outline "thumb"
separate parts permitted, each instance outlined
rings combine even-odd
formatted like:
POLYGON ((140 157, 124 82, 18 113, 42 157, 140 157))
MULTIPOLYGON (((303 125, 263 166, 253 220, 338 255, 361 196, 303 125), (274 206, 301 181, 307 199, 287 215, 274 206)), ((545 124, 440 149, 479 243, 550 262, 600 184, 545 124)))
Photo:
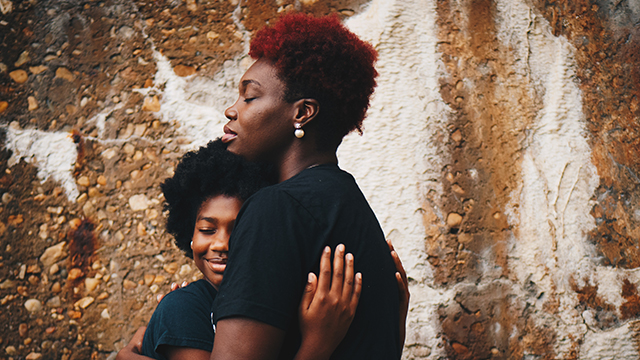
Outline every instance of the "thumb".
POLYGON ((317 276, 311 271, 308 276, 308 280, 306 285, 304 291, 300 306, 301 311, 306 311, 309 307, 312 301, 314 296, 317 289, 317 276))

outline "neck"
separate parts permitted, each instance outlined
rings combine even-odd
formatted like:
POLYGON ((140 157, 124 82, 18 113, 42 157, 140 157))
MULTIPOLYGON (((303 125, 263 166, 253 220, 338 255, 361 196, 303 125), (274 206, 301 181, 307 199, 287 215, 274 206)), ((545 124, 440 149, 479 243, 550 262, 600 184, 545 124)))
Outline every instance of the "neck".
POLYGON ((279 163, 278 168, 279 178, 279 182, 284 181, 296 175, 305 169, 313 166, 330 163, 337 164, 337 158, 335 150, 326 152, 310 151, 298 148, 298 151, 291 151, 286 153, 279 163))

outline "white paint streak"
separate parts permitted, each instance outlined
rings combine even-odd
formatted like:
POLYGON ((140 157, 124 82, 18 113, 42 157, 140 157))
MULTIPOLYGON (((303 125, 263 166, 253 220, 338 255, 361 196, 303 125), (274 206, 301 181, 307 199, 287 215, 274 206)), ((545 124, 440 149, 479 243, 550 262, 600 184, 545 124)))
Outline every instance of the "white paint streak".
POLYGON ((639 359, 637 345, 629 339, 629 335, 635 332, 630 328, 630 324, 626 324, 618 328, 615 328, 604 331, 589 331, 584 338, 584 342, 580 348, 580 359, 585 359, 612 360, 617 359, 634 360, 639 359))
POLYGON ((37 167, 38 171, 37 175, 43 181, 51 178, 59 183, 64 190, 67 196, 70 201, 75 201, 79 194, 73 175, 74 168, 77 157, 76 145, 71 138, 68 133, 52 132, 47 132, 36 130, 23 130, 14 125, 6 127, 6 148, 12 151, 12 155, 8 162, 10 167, 18 163, 21 159, 30 164, 37 167))
POLYGON ((543 106, 527 138, 527 147, 523 155, 522 172, 523 187, 512 194, 514 204, 519 204, 518 214, 514 208, 510 212, 510 222, 519 224, 516 246, 510 255, 514 260, 510 263, 521 285, 529 281, 535 282, 539 294, 555 294, 560 304, 553 320, 542 310, 543 301, 528 300, 536 305, 538 322, 548 324, 554 323, 557 337, 555 351, 560 358, 568 355, 576 341, 585 341, 579 350, 581 358, 591 359, 638 358, 638 350, 632 336, 633 330, 627 325, 601 331, 595 326, 593 310, 587 310, 581 314, 576 311, 578 304, 577 294, 570 287, 570 279, 574 279, 579 286, 598 285, 598 296, 608 303, 618 307, 624 302, 621 293, 622 280, 626 278, 637 281, 639 272, 599 266, 595 250, 586 234, 595 227, 595 221, 590 214, 593 204, 591 199, 599 182, 595 166, 591 162, 591 150, 585 137, 585 118, 582 112, 582 99, 575 75, 574 49, 565 37, 554 37, 547 21, 537 14, 523 1, 502 0, 497 3, 499 38, 510 45, 521 59, 520 65, 529 71, 536 90, 543 99, 543 106))
MULTIPOLYGON (((444 355, 442 347, 437 347, 441 340, 437 312, 438 306, 453 298, 453 291, 434 288, 432 270, 425 255, 425 231, 422 221, 423 206, 428 206, 424 196, 430 190, 442 194, 439 181, 443 155, 440 146, 448 111, 439 93, 436 46, 435 5, 433 1, 379 1, 373 0, 364 12, 348 20, 346 25, 362 38, 372 43, 379 52, 378 70, 380 74, 376 91, 365 124, 364 136, 353 134, 346 137, 338 152, 341 167, 354 175, 379 219, 386 234, 394 243, 408 271, 408 275, 415 280, 410 289, 412 293, 406 356, 437 358, 444 355)), ((430 209, 438 214, 439 209, 430 209)))

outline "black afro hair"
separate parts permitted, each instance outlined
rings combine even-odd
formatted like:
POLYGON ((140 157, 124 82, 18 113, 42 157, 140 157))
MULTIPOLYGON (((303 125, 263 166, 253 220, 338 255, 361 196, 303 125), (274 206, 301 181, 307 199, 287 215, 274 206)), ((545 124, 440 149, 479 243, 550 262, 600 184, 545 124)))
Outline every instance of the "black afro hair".
POLYGON ((260 189, 275 182, 275 173, 269 166, 248 162, 241 157, 226 150, 226 145, 218 139, 210 142, 196 151, 191 151, 185 154, 177 166, 173 177, 166 179, 161 186, 166 202, 165 208, 168 212, 166 227, 167 231, 174 236, 176 244, 188 257, 192 258, 192 252, 190 246, 194 230, 197 213, 203 203, 210 198, 221 195, 237 198, 243 202, 260 189))

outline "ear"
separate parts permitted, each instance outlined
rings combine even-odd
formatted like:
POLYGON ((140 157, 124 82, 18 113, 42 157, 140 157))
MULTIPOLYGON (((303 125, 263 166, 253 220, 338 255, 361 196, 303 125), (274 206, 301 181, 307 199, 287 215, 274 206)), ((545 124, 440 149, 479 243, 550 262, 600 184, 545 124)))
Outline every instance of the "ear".
POLYGON ((300 123, 303 127, 315 119, 319 113, 320 109, 319 101, 311 98, 304 98, 296 101, 296 114, 294 120, 296 123, 300 123))

